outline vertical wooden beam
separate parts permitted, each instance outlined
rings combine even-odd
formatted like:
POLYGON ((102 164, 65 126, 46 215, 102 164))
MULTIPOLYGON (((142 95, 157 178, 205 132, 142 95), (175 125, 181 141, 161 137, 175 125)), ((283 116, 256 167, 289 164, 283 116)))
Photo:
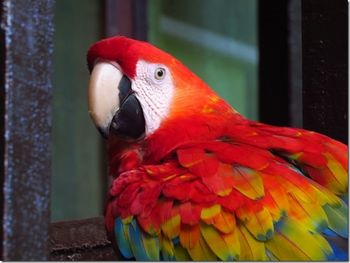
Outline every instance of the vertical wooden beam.
POLYGON ((133 11, 133 28, 132 37, 141 40, 147 40, 148 31, 147 14, 147 0, 134 0, 132 1, 133 11))
POLYGON ((289 104, 290 124, 291 126, 296 127, 303 128, 303 116, 302 93, 303 86, 302 79, 302 48, 301 7, 301 0, 289 0, 287 10, 288 8, 288 20, 287 24, 288 28, 288 45, 289 53, 288 51, 289 68, 288 66, 289 74, 289 88, 290 100, 289 104))
POLYGON ((259 72, 259 107, 260 121, 275 125, 284 126, 303 127, 302 83, 302 61, 301 16, 301 0, 258 0, 259 12, 259 72))
POLYGON ((344 0, 328 1, 330 0, 302 0, 302 16, 303 74, 303 119, 305 128, 323 133, 346 143, 348 140, 348 35, 348 2, 344 0))
POLYGON ((3 100, 5 113, 3 135, 4 154, 3 159, 3 193, 2 232, 2 259, 6 261, 13 260, 17 261, 24 260, 47 260, 49 252, 48 245, 49 222, 50 216, 49 210, 51 161, 51 153, 50 149, 51 139, 51 83, 53 40, 53 27, 54 0, 18 1, 4 0, 2 7, 2 38, 5 54, 5 76, 3 80, 1 93, 5 95, 3 100))
POLYGON ((288 6, 286 0, 258 0, 259 39, 258 43, 259 47, 259 120, 266 123, 274 125, 286 126, 290 125, 290 112, 289 108, 290 96, 289 92, 290 88, 289 75, 289 60, 288 37, 288 6))
POLYGON ((119 0, 105 0, 105 31, 106 37, 110 37, 116 35, 122 35, 126 36, 131 37, 132 33, 132 18, 131 1, 119 0))
MULTIPOLYGON (((1 158, 0 165, 0 186, 2 187, 2 191, 0 191, 0 209, 1 213, 0 220, 0 232, 1 240, 3 240, 4 231, 3 229, 4 223, 3 225, 4 197, 4 193, 3 189, 4 183, 4 167, 5 161, 4 163, 5 137, 5 129, 4 125, 5 117, 5 87, 4 89, 5 81, 5 74, 6 70, 5 69, 6 65, 5 60, 5 34, 4 30, 0 26, 0 84, 0 136, 0 154, 1 158)), ((0 21, 3 21, 4 13, 4 8, 0 8, 0 21)), ((3 246, 4 245, 0 244, 0 250, 1 260, 3 260, 3 246)))
POLYGON ((106 28, 106 36, 122 35, 133 38, 141 40, 147 40, 147 0, 131 0, 127 1, 123 0, 105 0, 106 28))

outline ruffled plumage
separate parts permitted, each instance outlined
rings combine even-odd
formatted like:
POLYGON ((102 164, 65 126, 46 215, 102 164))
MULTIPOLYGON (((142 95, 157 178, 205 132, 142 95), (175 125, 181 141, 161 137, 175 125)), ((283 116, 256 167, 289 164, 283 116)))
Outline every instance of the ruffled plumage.
POLYGON ((347 206, 340 197, 347 193, 347 147, 325 136, 298 129, 278 128, 254 123, 250 123, 244 127, 228 129, 226 135, 207 142, 193 142, 181 145, 164 156, 164 161, 156 165, 142 165, 132 170, 123 172, 113 183, 110 192, 110 203, 114 207, 112 215, 114 219, 115 239, 121 253, 127 258, 134 257, 138 260, 173 260, 177 259, 210 260, 324 260, 335 258, 334 250, 322 233, 328 229, 342 238, 347 238, 347 206))

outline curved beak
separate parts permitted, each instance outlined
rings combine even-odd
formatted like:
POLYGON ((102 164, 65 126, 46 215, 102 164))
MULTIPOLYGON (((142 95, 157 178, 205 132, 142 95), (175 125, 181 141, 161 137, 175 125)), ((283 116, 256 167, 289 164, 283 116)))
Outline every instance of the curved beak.
POLYGON ((104 138, 107 138, 112 131, 116 136, 129 137, 136 139, 142 136, 145 130, 145 122, 142 109, 140 104, 131 88, 131 82, 121 71, 119 65, 114 62, 104 61, 96 63, 91 73, 88 92, 88 107, 90 116, 98 129, 104 138))

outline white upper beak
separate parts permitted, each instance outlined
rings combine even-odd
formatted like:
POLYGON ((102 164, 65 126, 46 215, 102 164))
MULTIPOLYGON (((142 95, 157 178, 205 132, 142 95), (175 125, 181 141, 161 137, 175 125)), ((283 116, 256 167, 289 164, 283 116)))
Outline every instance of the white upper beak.
POLYGON ((109 126, 114 115, 119 109, 119 92, 118 85, 121 80, 123 75, 119 68, 115 63, 106 61, 102 61, 96 63, 91 73, 88 92, 88 108, 90 116, 95 124, 99 129, 108 130, 109 126))

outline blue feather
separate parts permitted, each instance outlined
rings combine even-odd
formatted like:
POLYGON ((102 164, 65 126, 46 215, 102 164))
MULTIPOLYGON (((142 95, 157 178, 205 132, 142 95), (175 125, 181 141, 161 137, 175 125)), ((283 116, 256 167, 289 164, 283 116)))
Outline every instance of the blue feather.
POLYGON ((341 194, 341 198, 346 205, 348 206, 349 202, 348 204, 348 195, 347 194, 343 194, 342 196, 341 194))
POLYGON ((180 242, 179 236, 178 236, 172 239, 172 241, 174 246, 178 245, 180 242))
POLYGON ((337 233, 336 233, 330 229, 328 228, 326 228, 322 230, 322 232, 324 235, 324 236, 328 237, 326 236, 332 237, 336 237, 338 236, 337 233))
POLYGON ((144 247, 142 240, 142 235, 141 231, 134 218, 129 225, 130 243, 132 251, 137 261, 146 261, 151 260, 148 256, 144 247))
POLYGON ((133 257, 128 237, 129 233, 128 232, 128 226, 123 224, 121 218, 117 218, 116 220, 115 218, 115 225, 114 229, 115 233, 116 241, 118 245, 119 249, 121 253, 124 257, 129 259, 133 257))
POLYGON ((333 254, 329 257, 328 256, 328 260, 333 261, 348 261, 348 250, 340 247, 334 242, 330 241, 329 243, 331 246, 333 250, 333 254))

